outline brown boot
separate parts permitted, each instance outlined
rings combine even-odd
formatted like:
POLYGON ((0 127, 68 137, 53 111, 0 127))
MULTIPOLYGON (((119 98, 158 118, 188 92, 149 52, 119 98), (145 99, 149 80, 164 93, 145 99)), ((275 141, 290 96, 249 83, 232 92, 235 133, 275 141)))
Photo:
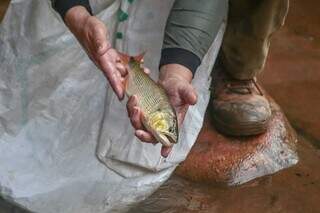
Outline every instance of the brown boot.
POLYGON ((259 134, 265 132, 267 128, 269 120, 271 116, 271 111, 269 103, 256 81, 256 79, 240 80, 233 79, 220 68, 218 72, 213 77, 213 92, 211 104, 213 123, 217 130, 224 134, 235 136, 246 136, 259 134))

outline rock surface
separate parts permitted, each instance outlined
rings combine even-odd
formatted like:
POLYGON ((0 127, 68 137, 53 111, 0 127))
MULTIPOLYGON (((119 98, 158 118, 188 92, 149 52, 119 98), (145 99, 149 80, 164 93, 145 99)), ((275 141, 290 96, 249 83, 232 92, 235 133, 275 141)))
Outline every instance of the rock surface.
POLYGON ((204 126, 195 144, 187 158, 176 170, 176 174, 193 181, 200 182, 221 182, 230 185, 235 185, 244 183, 258 177, 271 174, 295 164, 299 161, 296 151, 296 145, 297 141, 296 134, 278 105, 269 97, 272 110, 272 118, 268 129, 266 133, 257 136, 245 137, 228 137, 218 133, 212 125, 209 119, 206 119, 204 126))

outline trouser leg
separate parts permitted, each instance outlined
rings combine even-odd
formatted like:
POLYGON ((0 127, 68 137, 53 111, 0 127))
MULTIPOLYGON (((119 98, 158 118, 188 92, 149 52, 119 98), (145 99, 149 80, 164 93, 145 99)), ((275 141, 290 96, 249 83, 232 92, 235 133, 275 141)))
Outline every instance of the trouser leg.
POLYGON ((263 69, 269 49, 271 35, 281 26, 283 25, 288 9, 289 4, 289 0, 230 0, 229 5, 228 25, 226 31, 222 47, 222 61, 225 69, 233 78, 241 80, 244 79, 250 79, 257 75, 262 69, 263 69))

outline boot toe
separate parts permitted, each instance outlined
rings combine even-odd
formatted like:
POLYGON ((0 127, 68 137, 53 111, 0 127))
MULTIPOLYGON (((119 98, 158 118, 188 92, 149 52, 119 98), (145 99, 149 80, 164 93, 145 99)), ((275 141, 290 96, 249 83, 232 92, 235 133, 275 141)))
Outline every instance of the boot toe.
POLYGON ((225 134, 237 136, 255 135, 264 132, 267 128, 268 122, 271 115, 271 110, 268 101, 263 97, 255 97, 254 99, 240 100, 242 101, 233 100, 229 101, 217 102, 213 104, 213 116, 212 114, 214 124, 218 130, 225 134))

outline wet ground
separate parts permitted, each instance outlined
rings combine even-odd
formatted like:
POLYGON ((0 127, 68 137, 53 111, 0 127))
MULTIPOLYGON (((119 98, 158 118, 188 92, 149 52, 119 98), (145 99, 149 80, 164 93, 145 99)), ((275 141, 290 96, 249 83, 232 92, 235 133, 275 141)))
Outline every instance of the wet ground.
POLYGON ((292 0, 289 14, 285 26, 273 36, 269 57, 264 71, 259 78, 264 87, 282 108, 292 125, 297 131, 299 141, 298 145, 299 163, 295 166, 272 175, 260 178, 238 187, 228 187, 213 185, 192 183, 175 176, 162 187, 140 206, 132 209, 132 213, 139 212, 201 212, 205 213, 224 212, 228 213, 239 212, 291 212, 297 213, 308 212, 320 212, 320 90, 320 1, 314 0, 292 0))
POLYGON ((274 37, 271 45, 271 49, 266 67, 260 78, 265 87, 285 112, 291 123, 297 130, 299 134, 306 138, 311 143, 320 148, 320 62, 320 15, 319 10, 320 6, 320 2, 316 0, 292 0, 289 14, 285 25, 274 37))
MULTIPOLYGON (((132 213, 153 212, 211 212, 292 212, 296 213, 309 212, 320 212, 320 90, 320 0, 292 0, 290 10, 285 27, 275 34, 272 41, 269 57, 265 70, 260 76, 260 80, 266 89, 282 108, 293 126, 297 130, 299 137, 298 152, 300 159, 299 163, 295 166, 272 175, 258 179, 237 187, 228 187, 213 185, 192 183, 175 176, 173 177, 150 198, 141 205, 132 209, 132 213)), ((0 201, 0 213, 16 212, 12 207, 0 201)), ((4 11, 7 0, 0 0, 0 20, 4 11)))
POLYGON ((300 144, 299 149, 300 162, 295 166, 272 175, 263 177, 242 185, 235 187, 229 187, 218 185, 214 185, 193 183, 182 179, 176 176, 173 177, 148 199, 138 206, 132 209, 130 213, 149 213, 154 212, 177 213, 183 212, 186 213, 198 212, 205 213, 232 213, 237 212, 254 213, 258 212, 269 213, 283 212, 298 213, 320 213, 320 172, 319 167, 320 155, 320 151, 316 149, 307 141, 301 137, 299 139, 300 144))

